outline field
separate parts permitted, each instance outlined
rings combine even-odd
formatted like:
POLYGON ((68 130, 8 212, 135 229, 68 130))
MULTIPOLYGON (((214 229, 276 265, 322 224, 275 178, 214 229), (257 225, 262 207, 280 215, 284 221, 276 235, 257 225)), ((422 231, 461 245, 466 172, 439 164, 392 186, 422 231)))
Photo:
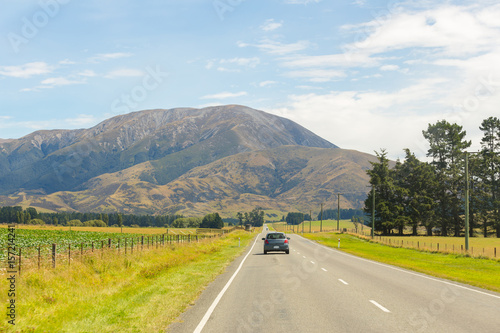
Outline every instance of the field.
MULTIPOLYGON (((309 230, 314 233, 315 232, 320 232, 321 229, 323 232, 330 231, 337 231, 337 220, 324 220, 322 221, 311 221, 313 222, 306 221, 301 224, 297 226, 287 226, 285 222, 268 223, 268 226, 273 226, 273 228, 279 231, 293 232, 300 233, 303 229, 306 234, 309 230)), ((339 226, 340 230, 347 229, 350 231, 354 232, 356 226, 349 220, 340 220, 339 226)), ((360 222, 358 225, 360 231, 366 232, 370 232, 371 228, 363 225, 360 222)))
MULTIPOLYGON (((75 259, 70 265, 60 265, 55 268, 45 267, 24 270, 21 277, 16 280, 16 325, 13 329, 5 320, 0 323, 0 332, 161 332, 191 303, 197 298, 205 286, 224 270, 227 265, 245 249, 255 234, 242 231, 237 231, 220 237, 207 238, 198 242, 179 244, 167 244, 163 246, 146 248, 132 253, 117 255, 115 249, 101 251, 75 259)), ((1 283, 3 304, 7 304, 7 283, 1 283)), ((1 272, 0 278, 5 279, 5 272, 1 272)))
MULTIPOLYGON (((375 236, 373 240, 387 245, 418 249, 428 251, 451 253, 465 254, 465 237, 451 237, 429 236, 375 236)), ((483 256, 493 258, 500 258, 500 238, 469 237, 469 250, 468 254, 472 256, 483 256)))

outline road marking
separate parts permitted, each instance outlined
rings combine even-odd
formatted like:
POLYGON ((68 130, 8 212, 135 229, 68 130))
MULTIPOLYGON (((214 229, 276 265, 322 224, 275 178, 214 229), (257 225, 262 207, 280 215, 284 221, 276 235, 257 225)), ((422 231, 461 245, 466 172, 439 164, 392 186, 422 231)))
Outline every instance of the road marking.
POLYGON ((346 285, 348 285, 348 283, 341 279, 338 279, 340 282, 346 285))
POLYGON ((303 256, 304 259, 307 257, 303 256))
POLYGON ((357 259, 363 261, 388 268, 401 272, 416 276, 430 280, 463 289, 481 294, 499 299, 500 299, 500 296, 499 296, 478 290, 474 289, 444 280, 442 280, 414 272, 386 264, 363 258, 343 252, 339 250, 330 248, 321 244, 310 241, 311 243, 322 247, 332 252, 349 257, 357 259))
POLYGON ((369 301, 383 311, 387 313, 388 313, 392 312, 390 311, 386 308, 381 305, 375 301, 373 300, 371 300, 369 301))
POLYGON ((256 237, 254 243, 249 251, 242 261, 239 266, 235 272, 218 295, 196 328, 193 332, 194 333, 200 333, 203 329, 209 319, 215 308, 226 291, 227 290, 238 273, 249 255, 252 251, 259 237, 256 237))
POLYGON ((320 268, 324 271, 326 272, 328 271, 324 268, 320 268))
POLYGON ((309 261, 313 264, 315 264, 315 262, 311 261, 309 261))

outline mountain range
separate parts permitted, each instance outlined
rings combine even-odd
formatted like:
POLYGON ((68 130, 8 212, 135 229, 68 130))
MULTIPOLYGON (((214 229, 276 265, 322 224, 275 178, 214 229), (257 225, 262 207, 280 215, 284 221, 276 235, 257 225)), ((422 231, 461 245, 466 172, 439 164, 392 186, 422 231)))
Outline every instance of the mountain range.
POLYGON ((0 139, 0 205, 14 205, 31 206, 46 211, 119 212, 141 214, 155 214, 176 213, 193 216, 215 211, 229 217, 240 211, 248 211, 256 207, 282 212, 316 210, 320 203, 332 205, 337 199, 336 193, 343 193, 340 204, 344 208, 360 208, 366 195, 368 180, 366 171, 375 157, 368 154, 340 148, 290 120, 244 106, 228 105, 198 109, 186 108, 147 110, 112 117, 89 129, 37 131, 19 139, 0 139))

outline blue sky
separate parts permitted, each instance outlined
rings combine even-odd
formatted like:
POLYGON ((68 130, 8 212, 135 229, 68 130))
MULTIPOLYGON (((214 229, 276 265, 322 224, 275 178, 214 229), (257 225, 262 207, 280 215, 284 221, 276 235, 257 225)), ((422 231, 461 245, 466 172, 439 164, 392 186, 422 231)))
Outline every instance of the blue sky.
POLYGON ((428 146, 420 133, 430 124, 443 119, 463 125, 477 150, 482 135, 478 128, 483 119, 500 114, 500 7, 496 1, 379 1, 357 0, 338 1, 316 0, 151 0, 138 1, 124 0, 65 0, 15 1, 1 0, 0 20, 0 138, 19 138, 36 130, 88 128, 114 115, 153 108, 196 107, 225 104, 241 104, 292 119, 340 147, 368 152, 386 148, 392 158, 403 157, 403 148, 409 148, 422 158, 428 146))

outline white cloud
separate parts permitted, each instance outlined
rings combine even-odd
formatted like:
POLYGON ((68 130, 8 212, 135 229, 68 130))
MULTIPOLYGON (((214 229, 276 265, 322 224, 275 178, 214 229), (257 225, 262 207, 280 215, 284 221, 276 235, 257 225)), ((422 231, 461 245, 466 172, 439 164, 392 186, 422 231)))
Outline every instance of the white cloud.
POLYGON ((267 81, 263 81, 259 83, 260 88, 261 87, 264 87, 276 84, 278 82, 274 81, 268 80, 267 81))
POLYGON ((79 76, 90 77, 94 77, 98 75, 92 70, 84 70, 78 73, 79 76))
POLYGON ((40 83, 44 86, 40 86, 43 88, 51 88, 57 86, 61 86, 79 84, 85 83, 85 81, 79 80, 73 80, 62 77, 55 77, 51 78, 47 78, 40 83))
POLYGON ((96 56, 89 58, 88 61, 93 63, 97 63, 115 59, 130 57, 133 55, 131 53, 117 52, 115 53, 111 53, 99 54, 96 56))
POLYGON ((141 70, 133 69, 129 69, 123 68, 125 69, 119 69, 111 71, 103 77, 111 79, 126 77, 139 77, 144 76, 144 72, 141 70))
MULTIPOLYGON (((237 58, 226 59, 222 59, 217 62, 222 66, 217 66, 217 70, 223 72, 241 72, 241 67, 253 68, 257 67, 260 63, 260 58, 256 57, 247 58, 243 57, 235 57, 237 58), (237 68, 228 68, 228 66, 237 66, 237 68)), ((216 61, 214 60, 210 60, 205 67, 207 69, 211 69, 215 65, 216 61)))
POLYGON ((72 65, 77 63, 68 59, 64 59, 66 60, 59 61, 59 64, 64 65, 72 65))
POLYGON ((240 47, 245 47, 252 46, 256 47, 262 51, 268 53, 276 55, 283 55, 297 52, 306 49, 310 46, 310 42, 306 41, 300 41, 293 43, 283 43, 275 41, 268 39, 263 39, 260 43, 256 44, 250 44, 239 42, 236 44, 240 47))
POLYGON ((399 69, 399 66, 397 65, 384 65, 380 67, 380 70, 383 71, 395 71, 399 69))
POLYGON ((325 82, 333 80, 331 79, 336 79, 345 77, 347 75, 343 71, 326 69, 306 69, 308 70, 303 70, 291 71, 285 74, 286 76, 294 78, 305 78, 312 82, 325 82))
POLYGON ((378 66, 383 58, 370 56, 369 54, 360 52, 355 52, 357 53, 324 55, 316 56, 300 56, 284 58, 282 65, 285 67, 295 68, 300 67, 312 68, 313 67, 371 67, 378 66))
POLYGON ((64 119, 64 123, 67 127, 71 127, 73 128, 77 127, 84 128, 89 127, 95 125, 99 120, 95 116, 86 114, 80 114, 75 118, 68 118, 64 119))
POLYGON ((282 27, 283 23, 281 22, 275 22, 274 19, 268 19, 261 27, 262 30, 267 32, 276 30, 277 29, 281 27, 282 27))
POLYGON ((369 54, 378 54, 398 50, 413 48, 422 48, 427 49, 428 53, 452 56, 464 56, 488 50, 498 41, 498 32, 488 24, 488 18, 483 14, 482 20, 475 11, 465 7, 446 5, 440 5, 436 8, 420 11, 395 11, 383 17, 378 17, 372 21, 356 25, 343 26, 344 30, 350 30, 358 35, 354 36, 358 41, 348 44, 347 49, 362 50, 369 54))
POLYGON ((53 67, 44 62, 33 62, 29 63, 19 66, 0 66, 0 75, 11 77, 22 78, 29 78, 33 76, 47 74, 53 72, 53 67))
POLYGON ((246 96, 248 93, 244 91, 240 91, 242 92, 233 93, 229 92, 223 92, 215 94, 210 95, 206 95, 200 98, 203 99, 225 99, 237 97, 246 96))

